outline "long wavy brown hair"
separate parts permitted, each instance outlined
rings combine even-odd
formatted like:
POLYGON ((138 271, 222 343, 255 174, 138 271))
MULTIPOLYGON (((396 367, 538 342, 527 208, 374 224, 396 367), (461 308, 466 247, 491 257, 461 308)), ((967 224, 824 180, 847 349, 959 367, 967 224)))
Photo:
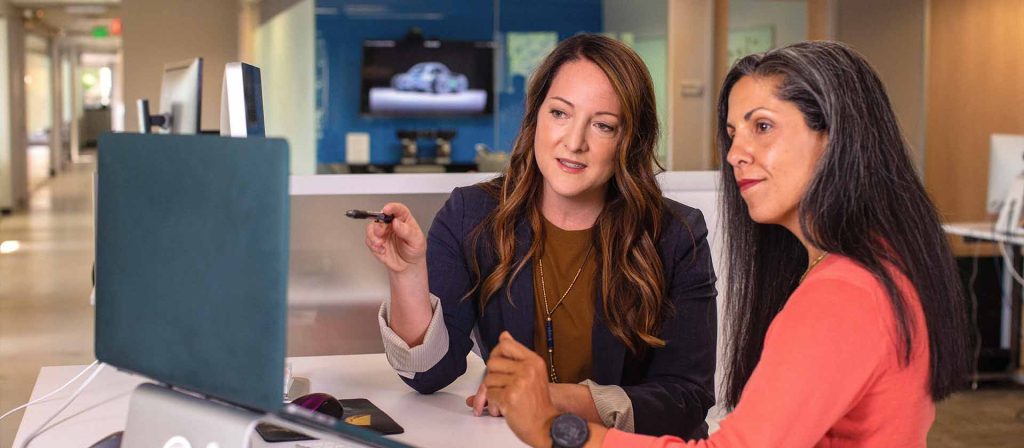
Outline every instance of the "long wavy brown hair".
MULTIPOLYGON (((546 58, 531 77, 526 93, 525 116, 512 150, 509 166, 503 175, 481 185, 497 199, 499 205, 471 234, 472 254, 470 264, 478 282, 465 298, 477 295, 481 312, 502 286, 510 283, 531 259, 541 255, 544 237, 540 207, 543 179, 535 160, 534 144, 539 110, 558 71, 566 63, 583 60, 592 62, 604 72, 616 92, 622 112, 614 173, 608 184, 605 205, 594 226, 594 249, 598 262, 597 282, 603 297, 602 309, 608 329, 635 354, 649 347, 661 347, 666 343, 657 336, 670 304, 665 298, 666 283, 657 244, 662 231, 662 218, 665 213, 661 190, 655 178, 656 174, 664 170, 656 158, 655 146, 660 134, 652 79, 644 63, 637 53, 621 42, 597 34, 580 34, 561 42, 546 58), (489 234, 498 259, 497 268, 483 276, 477 258, 477 243, 483 234, 489 234), (516 261, 515 225, 524 217, 529 221, 534 237, 525 257, 516 261)), ((509 291, 506 299, 513 302, 509 291)))

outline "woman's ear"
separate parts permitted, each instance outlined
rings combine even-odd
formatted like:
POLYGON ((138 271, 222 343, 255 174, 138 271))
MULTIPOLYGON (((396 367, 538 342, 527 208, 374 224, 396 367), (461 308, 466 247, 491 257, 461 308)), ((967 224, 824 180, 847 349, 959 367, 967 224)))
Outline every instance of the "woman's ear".
POLYGON ((823 155, 827 147, 829 140, 829 133, 826 131, 822 131, 817 133, 817 143, 818 147, 817 148, 819 157, 823 155))

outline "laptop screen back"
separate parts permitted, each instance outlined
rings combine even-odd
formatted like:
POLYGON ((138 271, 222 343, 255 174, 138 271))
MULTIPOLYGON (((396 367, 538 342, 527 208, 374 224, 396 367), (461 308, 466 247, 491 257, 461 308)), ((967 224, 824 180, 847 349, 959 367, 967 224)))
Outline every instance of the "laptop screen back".
POLYGON ((105 134, 99 143, 96 255, 96 356, 100 361, 181 388, 256 410, 273 411, 281 407, 285 349, 289 211, 288 181, 289 161, 287 142, 279 139, 251 139, 199 136, 105 134))

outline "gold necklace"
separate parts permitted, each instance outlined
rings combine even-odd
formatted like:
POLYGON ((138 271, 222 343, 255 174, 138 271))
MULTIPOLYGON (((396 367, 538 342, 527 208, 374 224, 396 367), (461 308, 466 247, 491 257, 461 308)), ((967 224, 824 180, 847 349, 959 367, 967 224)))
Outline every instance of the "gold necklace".
POLYGON ((553 326, 551 317, 554 311, 561 305, 579 277, 593 248, 591 245, 584 257, 583 262, 574 277, 566 291, 563 293, 554 307, 549 309, 549 305, 546 290, 546 286, 544 276, 544 270, 542 257, 538 259, 540 271, 540 277, 542 285, 542 293, 545 315, 546 313, 545 326, 549 367, 549 378, 551 383, 557 383, 558 379, 554 364, 554 349, 553 326))
POLYGON ((817 257, 809 266, 801 276, 799 280, 798 284, 801 284, 814 267, 822 261, 829 253, 826 251, 817 257))

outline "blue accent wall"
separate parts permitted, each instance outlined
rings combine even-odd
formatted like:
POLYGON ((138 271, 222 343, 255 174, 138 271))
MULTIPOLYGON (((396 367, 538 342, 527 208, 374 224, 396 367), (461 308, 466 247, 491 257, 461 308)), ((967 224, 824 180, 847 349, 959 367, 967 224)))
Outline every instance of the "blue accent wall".
POLYGON ((452 128, 458 131, 452 147, 452 163, 471 163, 475 156, 475 143, 484 143, 498 150, 509 150, 519 127, 523 112, 523 79, 507 80, 500 70, 495 71, 498 99, 494 116, 427 118, 366 117, 360 114, 360 76, 363 40, 401 39, 411 27, 419 27, 427 39, 454 40, 498 40, 495 57, 505 59, 502 42, 505 32, 554 31, 563 39, 581 31, 596 32, 602 30, 601 0, 501 0, 496 29, 494 2, 485 0, 386 0, 382 1, 316 0, 318 110, 320 114, 318 142, 318 164, 345 163, 345 135, 349 132, 367 132, 370 136, 372 164, 392 164, 399 163, 401 148, 395 133, 398 129, 452 128))

